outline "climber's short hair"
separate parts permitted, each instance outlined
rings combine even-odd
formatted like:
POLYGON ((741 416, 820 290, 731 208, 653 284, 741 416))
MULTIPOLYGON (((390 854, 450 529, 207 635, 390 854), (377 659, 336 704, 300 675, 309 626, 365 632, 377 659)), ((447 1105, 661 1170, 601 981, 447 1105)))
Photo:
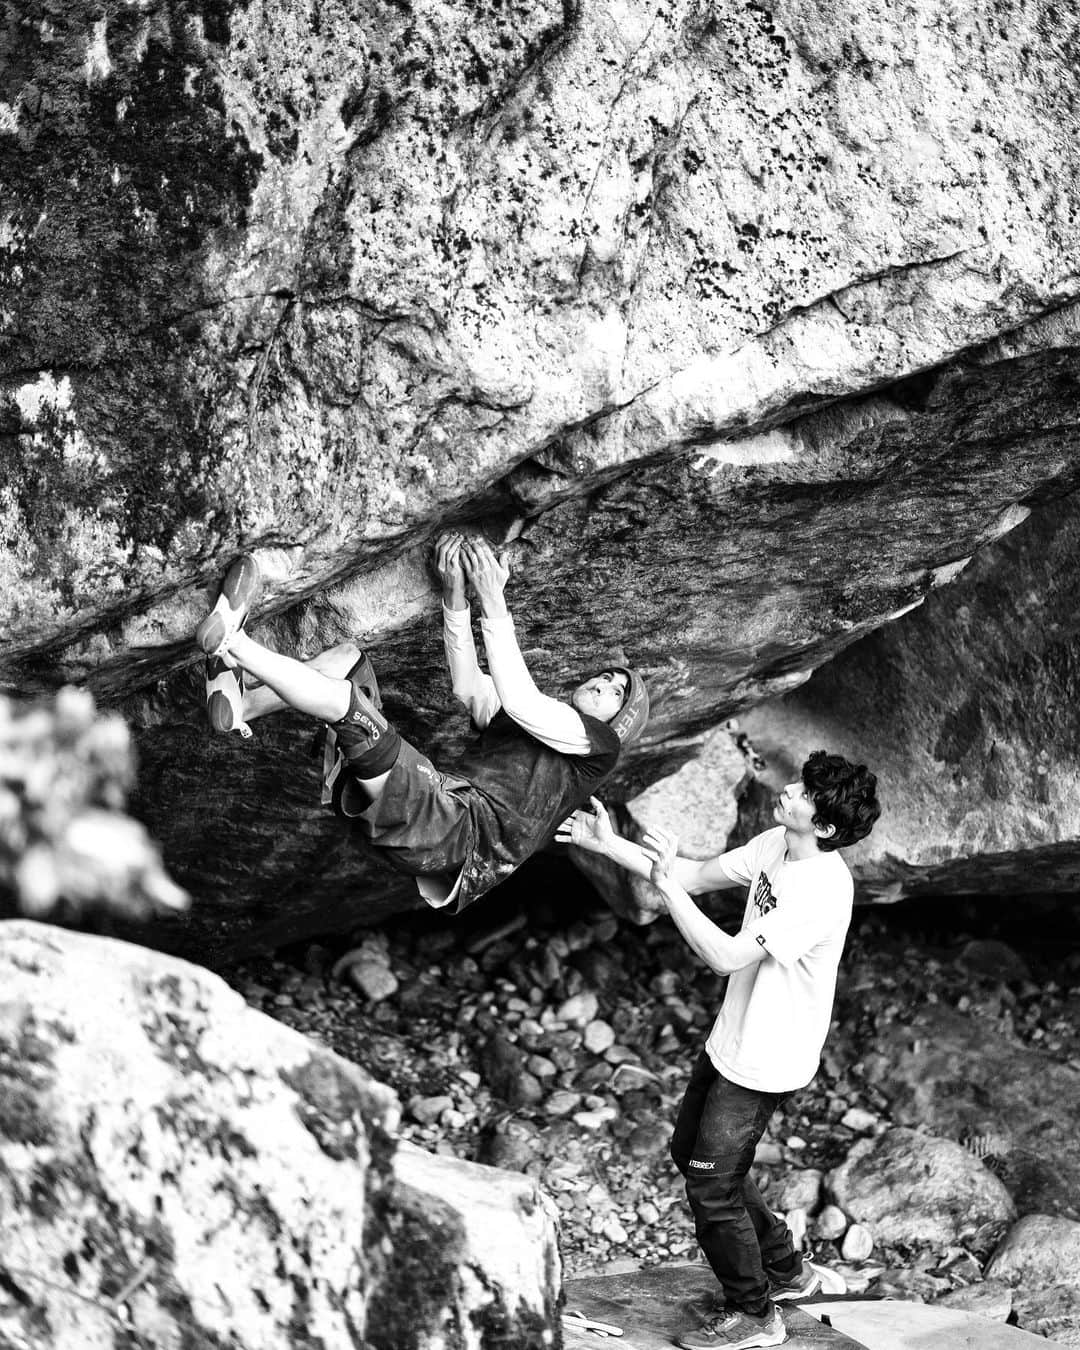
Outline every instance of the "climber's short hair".
POLYGON ((867 836, 880 815, 881 809, 877 796, 877 778, 865 765, 854 765, 844 757, 819 750, 811 754, 803 766, 800 776, 815 807, 813 824, 819 827, 834 826, 834 833, 825 838, 818 837, 818 847, 824 851, 833 851, 850 845, 867 836))

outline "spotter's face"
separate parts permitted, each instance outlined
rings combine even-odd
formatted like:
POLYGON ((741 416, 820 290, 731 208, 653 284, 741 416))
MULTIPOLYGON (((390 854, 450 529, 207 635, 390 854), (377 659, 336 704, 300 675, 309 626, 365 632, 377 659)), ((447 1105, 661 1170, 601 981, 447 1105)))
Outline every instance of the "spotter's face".
POLYGON ((774 819, 790 831, 792 835, 827 837, 834 832, 831 827, 820 828, 814 825, 813 818, 816 812, 814 801, 804 783, 799 780, 786 785, 778 796, 774 809, 774 819))

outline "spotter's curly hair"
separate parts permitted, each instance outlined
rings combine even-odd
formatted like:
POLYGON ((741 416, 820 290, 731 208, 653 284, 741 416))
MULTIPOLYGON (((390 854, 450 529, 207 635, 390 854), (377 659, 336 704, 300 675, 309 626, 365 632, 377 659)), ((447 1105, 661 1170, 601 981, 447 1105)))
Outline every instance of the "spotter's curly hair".
POLYGON ((822 827, 835 826, 835 833, 827 838, 819 838, 818 847, 823 851, 833 851, 850 845, 867 836, 882 812, 877 796, 877 777, 864 765, 854 765, 844 757, 819 750, 811 754, 802 768, 802 780, 815 807, 813 824, 822 827))

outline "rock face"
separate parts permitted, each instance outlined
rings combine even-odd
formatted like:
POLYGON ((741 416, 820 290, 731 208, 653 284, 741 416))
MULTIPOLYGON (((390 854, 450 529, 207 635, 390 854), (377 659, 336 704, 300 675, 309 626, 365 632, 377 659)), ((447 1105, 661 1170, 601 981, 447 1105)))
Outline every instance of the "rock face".
POLYGON ((887 810, 879 829, 852 854, 865 887, 893 898, 919 894, 1072 890, 1080 870, 1080 736, 1076 692, 1080 642, 1076 605, 1080 587, 1080 498, 1074 496, 1045 505, 1013 533, 977 557, 954 585, 930 597, 918 611, 846 651, 800 691, 750 713, 744 721, 754 741, 782 777, 807 749, 826 742, 873 765, 881 777, 887 810))
POLYGON ((630 806, 638 823, 661 823, 683 809, 680 833, 693 843, 711 832, 716 850, 770 825, 773 793, 796 776, 807 754, 823 745, 877 771, 885 813, 868 840, 846 853, 863 897, 894 901, 906 896, 1075 890, 1080 871, 1080 725, 1077 692, 1080 634, 1076 618, 1080 586, 1080 497, 1073 495, 1037 506, 1020 526, 976 556, 952 584, 933 593, 919 608, 847 648, 798 689, 740 715, 740 733, 765 766, 752 774, 733 757, 732 736, 720 729, 708 736, 696 763, 655 785, 630 806), (738 822, 725 832, 725 813, 738 813, 738 822), (692 770, 694 791, 685 788, 692 770))
POLYGON ((179 0, 120 15, 78 0, 59 19, 43 5, 10 20, 0 130, 0 178, 12 203, 1 234, 0 431, 8 448, 0 474, 4 552, 3 683, 17 694, 85 682, 137 721, 145 779, 140 809, 161 836, 177 880, 223 905, 220 922, 274 912, 303 875, 319 908, 372 886, 310 813, 296 781, 297 728, 265 733, 242 771, 234 747, 209 747, 190 725, 199 701, 188 638, 204 604, 201 588, 242 545, 276 545, 283 560, 262 607, 273 639, 305 651, 337 634, 375 642, 403 725, 441 755, 452 753, 423 547, 440 523, 469 521, 514 544, 514 602, 537 675, 548 684, 624 655, 649 673, 658 713, 617 784, 625 797, 680 764, 700 734, 736 708, 790 688, 851 640, 911 604, 1019 518, 1017 502, 1076 484, 1080 200, 1072 71, 1078 19, 1044 0, 1018 13, 922 9, 915 25, 881 2, 714 9, 691 3, 456 5, 221 5, 179 0))
POLYGON ((410 1153, 399 1166, 394 1159, 397 1099, 353 1065, 248 1007, 217 978, 180 962, 115 942, 14 921, 0 926, 3 1003, 0 1015, 0 1201, 4 1214, 0 1340, 74 1350, 122 1337, 162 1346, 309 1347, 370 1345, 377 1350, 422 1350, 447 1343, 480 1348, 486 1329, 497 1328, 517 1345, 539 1347, 552 1324, 560 1276, 551 1210, 531 1180, 410 1153), (487 1246, 463 1215, 462 1195, 486 1194, 487 1246))

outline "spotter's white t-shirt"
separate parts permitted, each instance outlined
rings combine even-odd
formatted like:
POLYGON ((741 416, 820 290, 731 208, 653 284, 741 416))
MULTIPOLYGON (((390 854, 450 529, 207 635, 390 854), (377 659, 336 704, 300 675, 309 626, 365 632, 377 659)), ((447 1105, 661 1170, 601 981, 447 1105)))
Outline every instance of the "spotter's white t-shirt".
POLYGON ((785 828, 778 825, 716 860, 731 880, 748 884, 747 901, 740 932, 753 934, 768 954, 765 958, 730 975, 724 1000, 705 1047, 713 1064, 728 1080, 747 1088, 776 1093, 793 1091, 808 1084, 816 1073, 831 1020, 838 967, 852 913, 853 887, 850 871, 838 851, 820 852, 806 860, 792 861, 786 857, 785 828))

